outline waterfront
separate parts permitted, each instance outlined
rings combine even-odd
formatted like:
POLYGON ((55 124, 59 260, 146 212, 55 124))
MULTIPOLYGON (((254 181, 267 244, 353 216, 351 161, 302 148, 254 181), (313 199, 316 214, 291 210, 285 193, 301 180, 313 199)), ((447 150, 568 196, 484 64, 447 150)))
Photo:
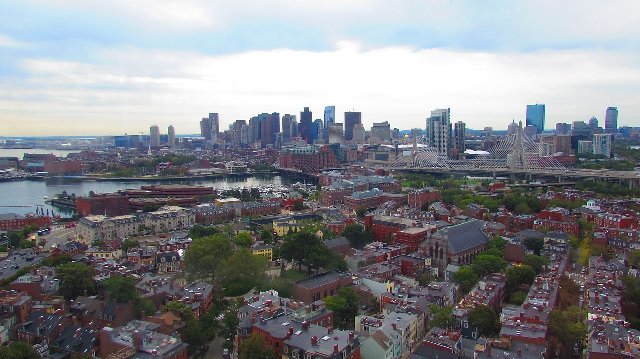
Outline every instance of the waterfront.
POLYGON ((258 175, 250 177, 227 177, 203 180, 157 181, 73 181, 66 180, 50 181, 31 181, 25 180, 0 183, 0 213, 15 213, 20 214, 33 213, 37 206, 52 211, 65 217, 71 214, 60 209, 54 208, 44 202, 46 197, 51 198, 65 190, 68 194, 74 193, 79 196, 86 196, 91 191, 98 193, 107 193, 130 188, 139 189, 142 185, 163 184, 185 184, 211 186, 217 189, 226 189, 236 187, 252 187, 264 185, 287 185, 297 182, 303 182, 302 179, 276 175, 258 175))
POLYGON ((24 153, 35 154, 52 154, 59 157, 66 157, 70 153, 74 153, 81 152, 78 150, 66 150, 44 149, 39 148, 27 149, 18 149, 0 148, 0 157, 17 157, 22 161, 24 153))

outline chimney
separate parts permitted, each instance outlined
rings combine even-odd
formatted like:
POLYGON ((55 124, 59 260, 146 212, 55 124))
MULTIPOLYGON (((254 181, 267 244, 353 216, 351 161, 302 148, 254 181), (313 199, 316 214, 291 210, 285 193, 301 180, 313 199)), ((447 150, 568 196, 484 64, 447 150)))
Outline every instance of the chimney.
POLYGON ((143 341, 142 335, 138 330, 134 331, 132 335, 133 343, 133 348, 137 349, 136 350, 136 351, 140 351, 141 347, 142 347, 143 341))
POLYGON ((303 321, 302 324, 302 329, 305 331, 309 329, 309 323, 307 321, 303 321))
POLYGON ((287 338, 290 338, 293 334, 294 330, 293 327, 289 327, 287 335, 287 338))
POLYGON ((339 352, 339 348, 338 344, 334 344, 333 349, 333 351, 334 353, 338 353, 339 352))
POLYGON ((349 341, 353 341, 355 337, 355 335, 353 331, 350 331, 349 334, 349 341))
POLYGON ((313 346, 317 346, 318 344, 318 340, 317 336, 312 336, 311 339, 311 345, 313 346))
POLYGON ((396 323, 392 323, 392 327, 395 332, 397 330, 397 326, 396 323))

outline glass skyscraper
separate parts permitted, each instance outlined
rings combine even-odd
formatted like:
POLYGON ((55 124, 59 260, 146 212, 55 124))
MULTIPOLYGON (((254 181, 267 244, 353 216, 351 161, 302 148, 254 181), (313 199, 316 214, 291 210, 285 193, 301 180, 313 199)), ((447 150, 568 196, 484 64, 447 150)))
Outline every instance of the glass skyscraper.
POLYGON ((534 105, 527 105, 526 112, 526 126, 535 126, 537 129, 537 133, 539 134, 543 132, 545 123, 545 104, 536 104, 534 105))
POLYGON ((335 106, 326 106, 324 110, 324 138, 328 140, 329 129, 330 125, 334 123, 335 123, 335 106))
POLYGON ((608 107, 606 111, 605 122, 605 132, 608 133, 617 133, 618 129, 618 123, 617 125, 618 117, 618 112, 617 107, 608 107))

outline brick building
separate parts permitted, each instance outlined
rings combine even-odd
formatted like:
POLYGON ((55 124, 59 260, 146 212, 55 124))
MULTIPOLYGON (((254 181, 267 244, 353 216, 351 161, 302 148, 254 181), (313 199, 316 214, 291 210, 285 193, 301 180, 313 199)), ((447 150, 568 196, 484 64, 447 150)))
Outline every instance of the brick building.
POLYGON ((315 275, 305 279, 296 282, 293 291, 293 299, 300 300, 306 303, 311 303, 324 298, 328 296, 332 296, 337 294, 340 288, 351 285, 352 281, 351 274, 334 271, 315 275))
POLYGON ((39 228, 49 227, 51 223, 51 218, 48 216, 41 216, 31 215, 23 216, 13 213, 5 213, 0 215, 0 230, 5 231, 19 230, 28 226, 35 226, 39 228))
POLYGON ((76 200, 76 210, 81 217, 92 215, 118 216, 125 215, 130 213, 129 199, 125 196, 118 194, 100 194, 88 197, 78 197, 76 200))
POLYGON ((366 215, 364 219, 365 227, 370 230, 373 241, 391 242, 393 238, 394 234, 404 229, 417 226, 417 221, 405 218, 379 215, 366 215))
POLYGON ((408 205, 415 208, 422 208, 425 204, 429 204, 437 201, 441 201, 441 195, 439 190, 429 187, 418 190, 411 191, 407 196, 408 198, 408 205))
POLYGON ((110 357, 125 357, 171 359, 188 359, 188 346, 179 339, 158 332, 159 324, 135 320, 133 320, 125 325, 117 328, 111 327, 106 327, 101 330, 99 335, 100 341, 100 352, 99 357, 105 358, 110 357))
POLYGON ((431 237, 425 242, 421 246, 425 254, 432 258, 433 265, 438 267, 440 271, 444 271, 448 264, 463 265, 469 264, 476 256, 486 248, 490 240, 489 236, 484 232, 485 221, 472 220, 455 225, 445 227, 433 233, 431 237))

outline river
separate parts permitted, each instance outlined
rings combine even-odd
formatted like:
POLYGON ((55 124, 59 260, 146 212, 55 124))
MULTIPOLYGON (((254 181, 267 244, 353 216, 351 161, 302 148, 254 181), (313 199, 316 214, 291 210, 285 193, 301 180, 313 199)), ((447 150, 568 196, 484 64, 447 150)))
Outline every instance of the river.
POLYGON ((45 196, 51 198, 65 190, 68 194, 74 193, 78 196, 86 196, 91 191, 98 193, 106 193, 115 192, 122 189, 138 189, 143 185, 180 183, 185 184, 211 186, 217 189, 225 189, 235 187, 269 185, 287 185, 297 182, 303 182, 302 179, 288 177, 277 175, 258 175, 251 177, 236 177, 209 179, 170 181, 71 181, 67 180, 63 181, 58 180, 54 181, 48 180, 33 181, 29 180, 6 182, 0 182, 0 213, 15 213, 19 214, 34 213, 36 207, 40 207, 65 217, 69 217, 72 213, 61 209, 53 208, 45 203, 45 196))
POLYGON ((0 148, 0 157, 16 157, 22 160, 24 153, 35 154, 53 154, 59 157, 66 157, 70 153, 74 153, 81 152, 78 150, 68 150, 42 149, 38 148, 30 149, 12 149, 0 148))

